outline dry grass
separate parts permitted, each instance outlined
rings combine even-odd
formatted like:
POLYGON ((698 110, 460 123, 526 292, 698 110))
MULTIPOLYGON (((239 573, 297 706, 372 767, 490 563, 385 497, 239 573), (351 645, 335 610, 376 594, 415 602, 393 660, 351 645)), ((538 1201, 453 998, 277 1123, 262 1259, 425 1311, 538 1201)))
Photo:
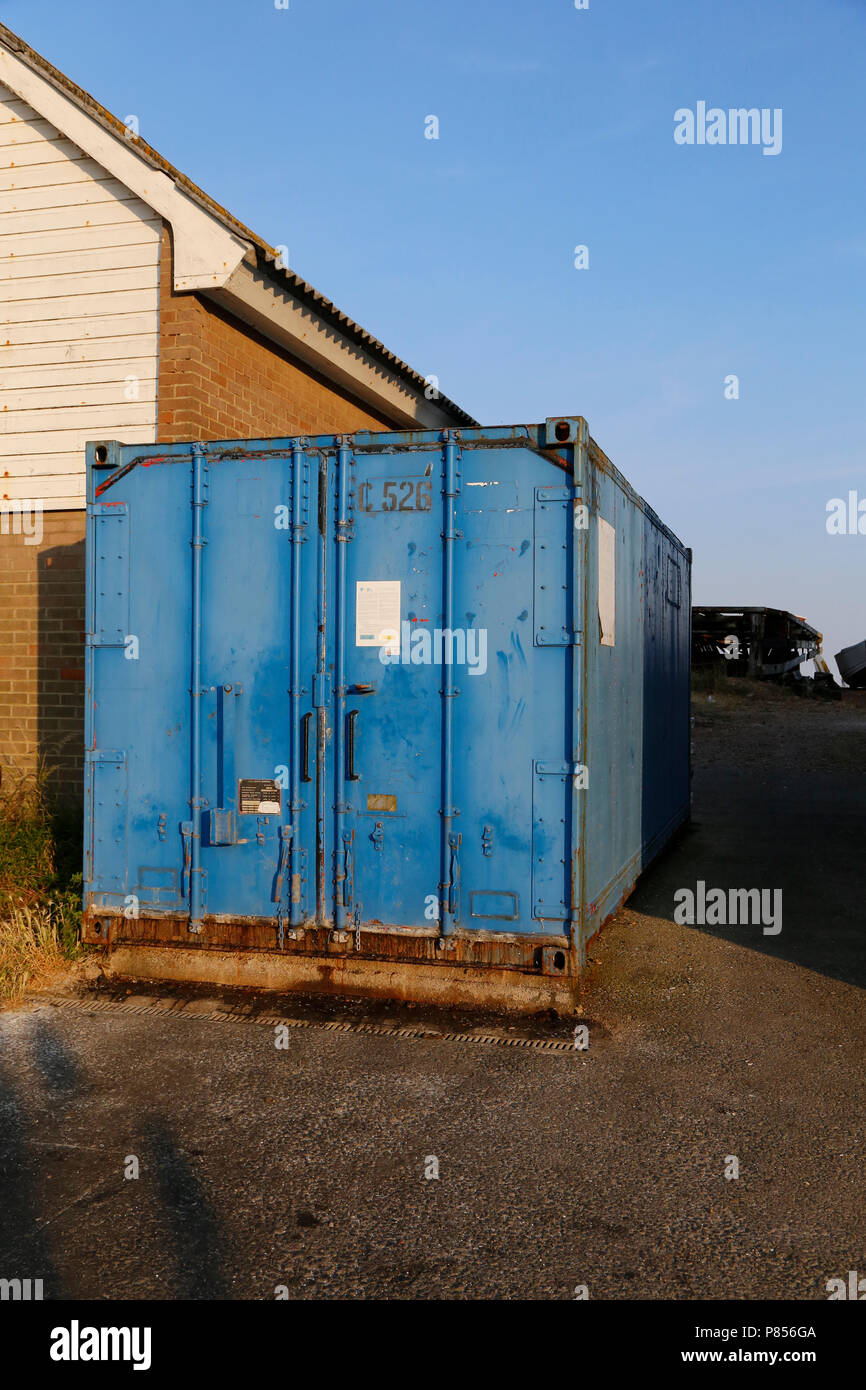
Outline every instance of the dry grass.
POLYGON ((0 789, 0 1006, 19 1000, 26 991, 45 987, 81 953, 79 945, 81 878, 80 867, 80 816, 57 805, 51 793, 52 771, 44 762, 35 772, 23 775, 7 763, 3 768, 0 789))
POLYGON ((35 904, 16 903, 7 898, 0 906, 0 1005, 18 1002, 26 991, 44 988, 52 983, 61 972, 68 969, 71 952, 64 936, 63 908, 54 903, 35 904))

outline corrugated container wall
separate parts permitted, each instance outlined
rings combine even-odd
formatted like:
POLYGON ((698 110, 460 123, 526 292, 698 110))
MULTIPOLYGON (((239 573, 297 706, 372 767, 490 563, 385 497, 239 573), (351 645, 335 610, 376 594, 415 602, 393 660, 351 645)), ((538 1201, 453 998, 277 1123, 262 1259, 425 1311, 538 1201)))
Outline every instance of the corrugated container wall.
POLYGON ((571 1010, 587 941, 627 895, 641 871, 689 814, 690 555, 601 453, 578 416, 536 426, 141 447, 102 443, 88 448, 88 615, 85 939, 110 945, 112 968, 122 974, 401 997, 452 1003, 571 1010))

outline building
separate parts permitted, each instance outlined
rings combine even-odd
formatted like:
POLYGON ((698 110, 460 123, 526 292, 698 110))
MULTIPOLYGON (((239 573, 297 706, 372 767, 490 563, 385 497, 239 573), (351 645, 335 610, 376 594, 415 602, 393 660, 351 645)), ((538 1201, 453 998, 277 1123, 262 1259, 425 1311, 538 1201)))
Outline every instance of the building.
POLYGON ((0 314, 0 393, 0 766, 31 773, 42 759, 57 768, 59 786, 75 796, 81 791, 83 698, 85 481, 84 444, 89 439, 114 439, 125 443, 293 435, 398 427, 438 428, 473 423, 472 418, 283 264, 282 256, 198 188, 123 123, 0 24, 0 314))

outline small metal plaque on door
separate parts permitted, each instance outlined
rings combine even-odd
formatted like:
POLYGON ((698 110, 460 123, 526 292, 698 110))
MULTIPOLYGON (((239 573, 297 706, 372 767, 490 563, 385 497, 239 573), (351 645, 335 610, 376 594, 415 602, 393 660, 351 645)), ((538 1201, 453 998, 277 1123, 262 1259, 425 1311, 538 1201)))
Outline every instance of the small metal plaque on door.
POLYGON ((281 813, 281 789, 278 783, 271 780, 249 779, 241 779, 239 783, 238 806, 240 814, 277 815, 281 813))

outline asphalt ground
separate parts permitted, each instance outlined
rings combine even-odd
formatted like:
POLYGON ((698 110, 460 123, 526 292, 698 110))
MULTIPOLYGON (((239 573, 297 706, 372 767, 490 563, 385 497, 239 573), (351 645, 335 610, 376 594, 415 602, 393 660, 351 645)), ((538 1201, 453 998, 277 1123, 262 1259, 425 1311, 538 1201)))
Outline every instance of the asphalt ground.
POLYGON ((826 1280, 866 1269, 866 1219, 862 1180, 864 1138, 866 705, 855 697, 832 706, 781 696, 782 704, 723 696, 695 704, 694 824, 645 876, 627 906, 592 945, 581 1005, 589 1046, 575 1049, 569 1021, 485 1019, 348 1003, 326 1005, 150 986, 36 997, 0 1016, 0 1277, 43 1278, 45 1298, 311 1299, 571 1299, 582 1285, 593 1299, 826 1299, 826 1280), (783 889, 783 928, 771 937, 758 926, 688 926, 674 922, 674 892, 701 879, 709 886, 783 889))

